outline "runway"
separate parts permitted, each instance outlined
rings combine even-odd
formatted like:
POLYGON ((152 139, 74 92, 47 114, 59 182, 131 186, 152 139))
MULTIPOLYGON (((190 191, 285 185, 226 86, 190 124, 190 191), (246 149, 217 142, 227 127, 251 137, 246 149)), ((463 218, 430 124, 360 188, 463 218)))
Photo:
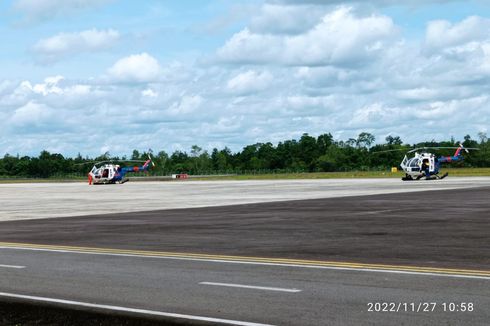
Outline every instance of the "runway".
POLYGON ((167 209, 218 206, 253 203, 364 195, 385 194, 448 189, 462 189, 470 187, 490 186, 490 177, 460 177, 458 178, 449 178, 435 182, 402 182, 397 178, 371 179, 334 179, 300 180, 220 181, 135 182, 129 182, 123 185, 109 185, 89 186, 85 183, 34 183, 0 184, 0 221, 88 215, 122 212, 132 212, 167 209))
POLYGON ((88 303, 180 315, 189 323, 196 322, 198 317, 213 318, 210 324, 225 323, 233 324, 308 325, 391 325, 395 324, 414 325, 454 325, 458 324, 485 325, 490 317, 488 309, 490 302, 488 287, 490 280, 443 277, 430 275, 392 274, 369 272, 278 266, 240 264, 206 261, 198 261, 48 252, 1 249, 2 260, 24 264, 27 268, 20 270, 2 269, 1 287, 3 292, 88 303), (368 311, 368 304, 376 302, 415 303, 415 310, 419 304, 427 302, 436 303, 434 310, 429 312, 401 311, 388 313, 368 311), (445 312, 443 305, 451 302, 474 303, 475 310, 471 312, 445 312), (221 286, 225 284, 236 286, 221 286))
MULTIPOLYGON (((0 223, 0 300, 45 303, 91 310, 191 323, 250 325, 457 325, 461 324, 486 325, 490 317, 490 242, 489 238, 490 190, 484 178, 474 183, 463 179, 448 183, 421 183, 403 192, 388 194, 391 180, 374 190, 371 181, 352 183, 325 194, 326 198, 264 202, 235 205, 217 198, 224 206, 206 206, 204 198, 198 204, 205 207, 155 210, 40 219, 5 221, 0 223), (350 186, 357 188, 353 193, 383 193, 357 196, 344 196, 350 186), (376 304, 393 304, 393 311, 376 311, 376 304), (453 189, 439 190, 444 184, 453 189)), ((313 183, 311 195, 328 183, 313 183)), ((274 194, 267 197, 269 201, 281 193, 279 185, 274 194)), ((285 189, 285 198, 296 191, 285 189)), ((215 192, 220 191, 221 183, 216 183, 215 192)), ((308 188, 306 182, 296 186, 308 188)))

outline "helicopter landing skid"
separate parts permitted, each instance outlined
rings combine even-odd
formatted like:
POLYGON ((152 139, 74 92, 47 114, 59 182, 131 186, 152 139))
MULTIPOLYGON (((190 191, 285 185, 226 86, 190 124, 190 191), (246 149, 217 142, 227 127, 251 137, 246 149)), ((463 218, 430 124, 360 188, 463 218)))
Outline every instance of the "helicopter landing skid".
POLYGON ((441 176, 437 176, 439 180, 441 180, 448 176, 448 175, 447 171, 445 174, 441 176))
POLYGON ((449 172, 448 174, 447 172, 442 175, 435 174, 427 177, 426 176, 425 180, 441 180, 448 176, 449 172))
POLYGON ((431 177, 426 178, 426 180, 441 180, 448 176, 448 173, 447 172, 441 176, 437 175, 429 176, 431 177))
POLYGON ((126 178, 122 180, 121 179, 120 184, 123 184, 127 182, 128 181, 130 180, 127 178, 126 178))
MULTIPOLYGON (((448 175, 447 171, 446 173, 441 176, 437 175, 433 175, 429 177, 425 178, 425 180, 441 180, 447 177, 448 175)), ((402 178, 402 181, 417 181, 422 179, 424 175, 420 175, 415 178, 415 179, 411 176, 410 175, 406 175, 406 176, 402 178)))

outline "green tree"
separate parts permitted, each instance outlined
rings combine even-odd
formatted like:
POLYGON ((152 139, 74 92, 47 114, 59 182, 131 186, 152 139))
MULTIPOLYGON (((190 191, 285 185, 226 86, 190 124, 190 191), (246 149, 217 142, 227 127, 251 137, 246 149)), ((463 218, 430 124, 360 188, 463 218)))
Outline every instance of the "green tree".
POLYGON ((134 149, 132 153, 131 160, 139 160, 141 159, 141 155, 139 151, 135 149, 134 149))
POLYGON ((333 141, 333 136, 329 133, 325 134, 323 134, 319 136, 318 135, 317 142, 318 154, 321 155, 325 154, 328 148, 332 145, 333 141))
POLYGON ((484 143, 488 142, 488 138, 486 133, 484 132, 480 132, 479 131, 478 136, 480 140, 480 144, 484 144, 484 143))
POLYGON ((394 137, 390 135, 385 138, 385 139, 388 145, 402 145, 403 143, 400 137, 398 136, 396 136, 394 137))
POLYGON ((316 165, 316 161, 319 157, 319 153, 316 140, 315 138, 310 136, 306 133, 300 138, 299 145, 300 153, 298 163, 303 162, 304 167, 311 172, 315 170, 316 165))
POLYGON ((374 135, 371 134, 366 132, 361 132, 363 133, 360 133, 355 141, 356 147, 359 148, 367 148, 371 146, 374 143, 375 139, 374 135))

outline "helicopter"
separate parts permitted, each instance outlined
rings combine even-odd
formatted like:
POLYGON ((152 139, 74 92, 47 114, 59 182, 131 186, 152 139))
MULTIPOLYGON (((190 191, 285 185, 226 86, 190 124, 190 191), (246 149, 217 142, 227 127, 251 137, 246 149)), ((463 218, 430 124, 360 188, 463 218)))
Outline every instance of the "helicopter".
POLYGON ((89 185, 106 184, 117 184, 115 183, 123 184, 130 180, 125 176, 129 172, 133 172, 148 171, 150 167, 150 164, 153 168, 155 165, 150 156, 148 156, 148 160, 144 161, 137 161, 133 160, 125 161, 123 162, 139 162, 144 163, 140 166, 136 165, 131 167, 122 167, 118 164, 114 164, 112 161, 108 161, 96 162, 88 174, 88 181, 89 185))
POLYGON ((476 148, 465 148, 461 143, 459 147, 422 147, 413 149, 407 152, 399 166, 405 171, 405 175, 401 180, 406 181, 419 180, 425 177, 426 180, 441 180, 448 176, 447 171, 444 175, 439 175, 441 163, 448 163, 465 160, 462 154, 463 149, 467 153, 471 150, 479 150, 476 148), (456 149, 456 150, 453 156, 442 156, 436 157, 436 155, 427 151, 430 149, 456 149), (409 158, 407 154, 415 153, 413 157, 409 158), (422 150, 426 150, 423 152, 418 152, 422 150))

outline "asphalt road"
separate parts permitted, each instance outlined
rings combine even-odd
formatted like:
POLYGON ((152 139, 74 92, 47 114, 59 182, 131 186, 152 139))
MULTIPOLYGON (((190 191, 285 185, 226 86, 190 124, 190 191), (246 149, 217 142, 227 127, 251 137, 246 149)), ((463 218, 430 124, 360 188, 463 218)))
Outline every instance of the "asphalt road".
POLYGON ((39 220, 1 222, 0 235, 0 296, 5 300, 18 299, 31 301, 68 300, 59 304, 95 309, 109 310, 108 305, 136 315, 152 314, 162 318, 178 317, 193 322, 200 318, 213 318, 210 322, 288 325, 462 325, 487 325, 490 318, 490 242, 489 238, 490 188, 469 189, 337 198, 146 212, 39 220), (396 312, 368 312, 369 303, 393 303, 396 312), (471 304, 472 311, 446 311, 463 309, 461 303, 471 304), (419 311, 424 303, 428 303, 428 312, 419 311), (11 243, 27 243, 31 245, 15 245, 11 243))
POLYGON ((215 324, 222 320, 231 320, 233 325, 241 322, 282 325, 488 325, 490 301, 489 279, 471 279, 436 276, 415 275, 278 266, 272 266, 150 258, 28 251, 13 249, 2 249, 0 255, 2 262, 22 265, 24 269, 2 268, 0 286, 3 292, 69 300, 73 301, 187 315, 190 323, 197 317, 218 318, 211 323, 215 324), (409 304, 406 312, 404 306, 397 312, 369 312, 369 303, 384 303, 409 304), (444 304, 472 303, 475 310, 466 312, 444 312, 444 304), (436 303, 426 312, 413 312, 421 303, 436 303))

